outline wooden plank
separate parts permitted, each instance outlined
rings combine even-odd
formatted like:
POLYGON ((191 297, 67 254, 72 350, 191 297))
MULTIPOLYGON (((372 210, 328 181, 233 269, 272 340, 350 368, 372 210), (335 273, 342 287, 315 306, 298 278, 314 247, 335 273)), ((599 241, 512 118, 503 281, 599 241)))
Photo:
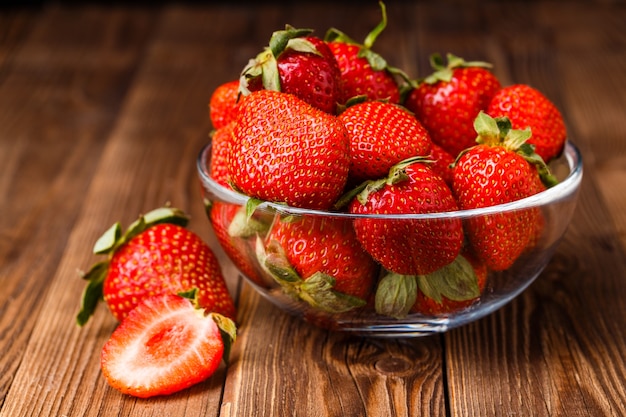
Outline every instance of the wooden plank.
POLYGON ((325 331, 303 323, 298 319, 289 316, 255 293, 245 284, 240 299, 245 300, 240 311, 240 337, 235 346, 226 382, 221 413, 224 417, 280 415, 304 416, 371 415, 399 416, 420 415, 445 416, 445 407, 441 367, 442 362, 440 342, 437 336, 413 340, 394 340, 362 338, 325 331))
MULTIPOLYGON (((30 25, 23 23, 23 13, 2 16, 15 16, 16 23, 7 21, 1 28, 17 28, 13 44, 5 40, 2 50, 11 52, 3 58, 0 89, 0 124, 2 128, 0 144, 0 234, 0 279, 2 286, 0 293, 0 333, 4 342, 0 346, 0 404, 4 403, 9 390, 22 387, 14 385, 14 377, 20 365, 38 315, 80 209, 84 202, 84 194, 95 171, 104 139, 109 133, 120 99, 132 75, 135 54, 142 44, 141 33, 147 29, 145 18, 126 13, 108 16, 99 15, 92 10, 85 10, 79 19, 76 13, 50 8, 39 14, 30 14, 30 25), (129 41, 135 39, 121 50, 110 44, 122 24, 128 24, 126 30, 129 41), (74 42, 87 28, 99 35, 81 43, 74 42)), ((76 278, 76 271, 72 268, 68 276, 76 278)), ((37 384, 37 376, 29 377, 37 384)))

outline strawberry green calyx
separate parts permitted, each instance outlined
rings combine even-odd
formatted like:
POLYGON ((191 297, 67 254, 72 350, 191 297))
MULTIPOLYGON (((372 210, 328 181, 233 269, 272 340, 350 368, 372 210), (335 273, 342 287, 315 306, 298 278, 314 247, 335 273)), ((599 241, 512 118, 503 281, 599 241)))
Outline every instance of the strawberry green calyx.
POLYGON ((288 49, 300 52, 311 53, 321 56, 314 44, 304 38, 312 33, 313 29, 297 29, 287 25, 285 30, 275 31, 272 35, 268 46, 245 66, 240 76, 240 92, 244 95, 250 94, 249 84, 252 80, 260 77, 264 88, 268 90, 281 91, 281 84, 278 66, 278 59, 281 54, 288 49))
MULTIPOLYGON (((501 146, 508 150, 516 153, 535 166, 544 185, 549 188, 557 184, 558 180, 551 172, 544 160, 535 151, 533 145, 527 142, 532 136, 531 128, 527 128, 522 130, 516 129, 512 129, 511 121, 506 117, 498 117, 494 118, 482 111, 477 116, 474 122, 474 127, 478 135, 476 143, 491 146, 501 146)), ((460 157, 464 152, 459 155, 460 157)))
POLYGON ((276 241, 270 241, 266 248, 261 238, 257 238, 256 250, 259 263, 263 268, 281 287, 286 294, 296 299, 303 300, 313 307, 329 313, 339 313, 346 312, 366 304, 365 300, 333 290, 336 280, 331 276, 318 271, 305 280, 301 278, 289 262, 282 246, 276 241))
POLYGON ((469 261, 463 256, 458 256, 453 262, 430 274, 417 276, 417 284, 421 292, 427 297, 434 300, 439 303, 442 303, 443 297, 455 301, 465 301, 474 299, 480 296, 480 292, 475 271, 469 261))
POLYGON ((236 213, 228 227, 228 232, 229 236, 234 237, 248 238, 258 234, 265 234, 269 228, 270 225, 267 223, 247 215, 246 207, 242 206, 236 213))
POLYGON ((382 278, 377 288, 375 296, 375 311, 379 314, 399 319, 406 317, 406 316, 415 302, 417 297, 417 284, 415 275, 405 275, 393 273, 389 273, 382 278))
POLYGON ((82 278, 87 281, 81 300, 81 307, 76 319, 79 326, 84 325, 93 314, 98 303, 103 297, 103 284, 108 272, 109 262, 115 251, 127 242, 150 227, 163 223, 170 223, 185 227, 190 217, 179 209, 168 207, 163 207, 151 211, 141 216, 127 228, 123 234, 119 221, 111 226, 96 242, 93 249, 95 255, 107 255, 107 260, 95 263, 87 272, 81 273, 82 278))
POLYGON ((447 55, 447 64, 444 63, 443 57, 440 54, 436 53, 431 55, 430 62, 434 72, 419 82, 430 84, 434 84, 440 81, 450 82, 452 78, 454 69, 461 68, 477 67, 486 68, 493 68, 491 63, 480 61, 465 61, 464 59, 449 53, 447 55))
POLYGON ((217 325, 221 335, 223 344, 224 344, 223 359, 226 364, 230 363, 229 362, 231 349, 236 339, 237 331, 236 325, 234 321, 218 313, 213 312, 208 315, 217 325))
POLYGON ((445 299, 461 302, 475 299, 480 296, 480 290, 476 273, 470 262, 460 254, 454 261, 429 274, 421 275, 404 275, 391 272, 381 279, 375 294, 375 310, 379 314, 399 319, 405 318, 417 301, 419 292, 423 293, 423 295, 439 304, 443 303, 445 299))
POLYGON ((339 200, 338 204, 344 204, 344 198, 347 199, 351 196, 355 196, 362 205, 366 203, 370 194, 380 190, 386 185, 395 185, 407 180, 406 168, 415 163, 429 163, 433 161, 428 158, 430 157, 422 156, 415 156, 404 160, 391 167, 387 177, 375 180, 370 180, 366 181, 347 193, 347 195, 339 200))

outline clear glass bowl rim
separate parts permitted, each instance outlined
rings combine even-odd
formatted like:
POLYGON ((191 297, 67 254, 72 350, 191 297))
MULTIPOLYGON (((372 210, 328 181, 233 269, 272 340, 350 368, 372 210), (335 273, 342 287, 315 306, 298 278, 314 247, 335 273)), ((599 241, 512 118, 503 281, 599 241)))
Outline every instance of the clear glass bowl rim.
MULTIPOLYGON (((297 215, 328 216, 352 219, 360 218, 373 219, 421 220, 434 219, 466 218, 503 213, 552 204, 573 197, 579 189, 583 173, 583 163, 580 151, 571 141, 567 139, 561 158, 565 158, 570 171, 568 175, 556 185, 537 194, 512 202, 483 208, 433 213, 411 214, 355 214, 343 212, 316 210, 292 207, 283 204, 268 202, 263 202, 258 208, 272 209, 286 215, 297 215)), ((211 141, 203 146, 197 158, 197 168, 202 185, 216 197, 226 202, 245 206, 250 197, 222 186, 211 178, 207 165, 207 155, 211 148, 211 141)))

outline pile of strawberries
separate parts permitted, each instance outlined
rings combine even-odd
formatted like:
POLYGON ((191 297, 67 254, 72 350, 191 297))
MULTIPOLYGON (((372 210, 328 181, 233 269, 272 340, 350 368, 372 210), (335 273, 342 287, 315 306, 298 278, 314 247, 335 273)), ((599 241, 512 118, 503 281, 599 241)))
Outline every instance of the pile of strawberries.
MULTIPOLYGON (((476 303, 487 286, 488 271, 504 271, 542 239, 543 218, 539 208, 468 218, 438 216, 405 218, 407 214, 440 213, 498 205, 531 196, 557 183, 546 164, 561 154, 565 140, 565 125, 557 108, 540 92, 527 85, 502 86, 484 62, 467 62, 453 55, 432 57, 433 74, 414 81, 403 70, 392 67, 371 47, 388 22, 382 2, 382 22, 359 44, 337 29, 330 29, 322 40, 309 31, 288 27, 272 35, 268 46, 244 67, 238 79, 219 86, 210 97, 210 116, 213 126, 209 173, 218 184, 250 197, 245 207, 217 200, 206 207, 218 241, 240 270, 259 286, 274 287, 327 316, 354 311, 401 319, 409 314, 447 315, 476 303), (265 201, 315 211, 312 215, 286 215, 280 210, 261 210, 257 207, 265 201), (365 216, 337 216, 332 213, 348 213, 365 216)), ((142 215, 123 232, 117 222, 95 243, 94 253, 107 256, 82 275, 87 283, 76 322, 84 326, 101 299, 120 323, 101 351, 101 371, 109 384, 123 393, 139 397, 169 394, 198 383, 214 373, 236 337, 235 306, 213 252, 200 237, 185 228, 188 218, 182 211, 167 206, 142 215)))
POLYGON ((448 314, 476 302, 486 285, 487 271, 505 271, 540 239, 544 220, 538 208, 467 219, 448 217, 406 220, 363 217, 352 220, 330 216, 255 216, 255 206, 266 201, 304 209, 355 214, 423 214, 482 208, 518 200, 543 191, 557 182, 546 164, 561 154, 567 136, 563 119, 555 105, 539 91, 523 83, 503 87, 486 62, 468 62, 453 55, 431 57, 433 73, 416 81, 372 50, 373 42, 386 26, 385 6, 381 3, 383 20, 360 44, 333 27, 321 40, 309 30, 289 27, 273 33, 266 48, 247 64, 238 78, 217 87, 210 98, 210 115, 213 126, 210 174, 217 183, 250 197, 247 207, 240 209, 217 201, 210 213, 214 229, 225 250, 246 275, 257 283, 277 282, 285 292, 321 310, 334 314, 362 307, 374 309, 378 314, 400 318, 414 311, 427 315, 448 314))

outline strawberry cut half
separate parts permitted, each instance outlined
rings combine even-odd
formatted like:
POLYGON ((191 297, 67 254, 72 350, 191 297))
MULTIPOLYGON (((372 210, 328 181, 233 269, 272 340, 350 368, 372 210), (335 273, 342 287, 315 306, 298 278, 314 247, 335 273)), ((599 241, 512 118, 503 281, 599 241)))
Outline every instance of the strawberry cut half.
POLYGON ((101 366, 103 374, 109 385, 123 393, 142 398, 171 394, 203 381, 215 372, 223 358, 227 360, 231 344, 234 340, 236 331, 234 323, 229 319, 216 313, 205 315, 203 309, 196 308, 192 300, 176 294, 163 294, 147 298, 131 311, 116 329, 103 348, 101 355, 101 366))

